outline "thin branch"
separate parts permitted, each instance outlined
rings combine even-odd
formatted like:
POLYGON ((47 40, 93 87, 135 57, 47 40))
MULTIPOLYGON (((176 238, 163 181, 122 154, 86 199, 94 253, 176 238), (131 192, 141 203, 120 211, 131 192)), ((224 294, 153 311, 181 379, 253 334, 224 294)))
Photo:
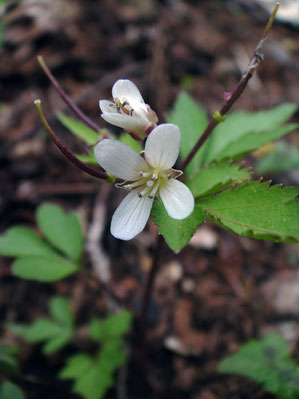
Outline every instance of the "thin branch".
POLYGON ((44 127, 49 136, 63 154, 76 166, 80 169, 92 176, 101 179, 107 179, 111 180, 111 177, 103 171, 90 166, 84 163, 77 158, 61 141, 56 135, 55 133, 49 125, 44 115, 41 105, 41 101, 42 100, 38 99, 33 102, 36 106, 39 116, 44 127))
POLYGON ((41 55, 40 54, 37 58, 37 59, 41 67, 61 97, 65 102, 82 121, 91 128, 98 132, 101 130, 101 127, 90 119, 89 117, 82 112, 79 108, 66 93, 60 85, 59 83, 53 75, 41 55))
POLYGON ((257 67, 263 59, 263 56, 260 51, 268 35, 271 28, 280 5, 279 3, 276 3, 275 9, 270 17, 263 33, 263 35, 255 50, 253 55, 250 61, 247 70, 243 74, 235 89, 232 92, 223 94, 226 101, 222 107, 219 112, 214 113, 213 118, 210 122, 200 138, 199 139, 182 164, 181 169, 184 170, 189 164, 195 155, 204 143, 209 137, 212 132, 216 126, 224 120, 223 116, 227 113, 243 92, 249 81, 253 75, 257 67))
POLYGON ((142 299, 140 315, 140 327, 143 338, 145 337, 145 334, 147 322, 147 316, 151 297, 155 279, 159 268, 160 258, 164 241, 163 236, 159 235, 157 238, 156 246, 154 255, 151 268, 147 277, 146 286, 144 291, 144 295, 142 299))

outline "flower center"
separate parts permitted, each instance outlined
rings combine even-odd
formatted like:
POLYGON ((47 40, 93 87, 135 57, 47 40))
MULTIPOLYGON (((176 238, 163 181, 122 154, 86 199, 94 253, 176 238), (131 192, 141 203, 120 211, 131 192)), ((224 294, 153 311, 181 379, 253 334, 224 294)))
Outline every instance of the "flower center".
POLYGON ((158 191, 168 180, 174 177, 173 170, 171 169, 160 171, 153 169, 149 171, 139 171, 139 179, 131 183, 125 182, 117 185, 118 187, 130 190, 139 188, 138 195, 140 199, 146 196, 150 198, 155 198, 158 191))
POLYGON ((114 100, 116 108, 118 113, 127 114, 125 115, 133 116, 134 110, 126 99, 122 98, 123 99, 115 98, 114 100))

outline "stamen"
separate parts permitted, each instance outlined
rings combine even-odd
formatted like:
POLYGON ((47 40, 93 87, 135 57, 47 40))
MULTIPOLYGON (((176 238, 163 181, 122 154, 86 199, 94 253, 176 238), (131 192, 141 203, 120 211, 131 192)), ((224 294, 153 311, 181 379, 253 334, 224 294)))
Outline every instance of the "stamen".
POLYGON ((135 182, 124 185, 120 188, 123 188, 129 190, 133 189, 134 188, 139 187, 144 185, 144 182, 140 181, 142 180, 139 180, 135 181, 135 182))
POLYGON ((157 181, 158 177, 158 173, 154 172, 156 173, 153 173, 151 180, 152 181, 154 182, 157 181))
POLYGON ((138 197, 141 198, 143 198, 146 194, 147 196, 147 194, 150 190, 150 188, 149 187, 145 187, 142 191, 138 193, 138 197))
POLYGON ((154 185, 154 181, 153 180, 149 180, 147 183, 148 188, 149 187, 152 187, 154 185))
POLYGON ((150 176, 151 172, 146 172, 140 171, 139 174, 140 177, 146 177, 150 176))
POLYGON ((155 196, 158 190, 160 185, 160 181, 158 181, 155 185, 150 193, 149 198, 155 198, 155 196))

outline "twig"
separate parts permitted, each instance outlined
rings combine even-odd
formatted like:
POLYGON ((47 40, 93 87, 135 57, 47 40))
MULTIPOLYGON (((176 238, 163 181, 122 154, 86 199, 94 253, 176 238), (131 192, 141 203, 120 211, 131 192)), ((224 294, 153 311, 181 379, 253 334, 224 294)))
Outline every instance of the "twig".
POLYGON ((41 55, 40 54, 37 58, 37 59, 41 67, 61 97, 65 102, 82 121, 97 132, 101 131, 101 127, 90 119, 87 115, 85 115, 65 92, 51 72, 41 55))
POLYGON ((277 2, 275 8, 264 30, 263 35, 255 50, 253 55, 249 63, 247 70, 243 74, 235 89, 232 92, 223 94, 226 101, 222 107, 219 112, 214 113, 213 118, 210 122, 200 138, 199 139, 182 164, 181 169, 184 170, 189 164, 197 152, 208 138, 214 129, 219 123, 223 121, 223 116, 227 113, 243 92, 249 81, 253 75, 259 63, 263 60, 263 56, 260 51, 268 35, 271 28, 280 5, 277 2))
POLYGON ((61 141, 56 135, 55 133, 49 125, 44 115, 41 105, 41 100, 38 99, 34 101, 34 105, 35 104, 42 123, 46 131, 52 140, 63 154, 76 166, 90 175, 97 178, 102 179, 109 179, 111 180, 109 176, 105 172, 90 166, 79 160, 61 141))
POLYGON ((139 320, 141 333, 143 337, 142 340, 144 340, 146 330, 147 322, 147 316, 151 297, 154 284, 155 278, 159 269, 160 256, 161 254, 164 240, 162 235, 159 235, 157 238, 156 246, 152 264, 150 271, 147 278, 146 285, 143 298, 142 299, 141 307, 140 316, 139 320))

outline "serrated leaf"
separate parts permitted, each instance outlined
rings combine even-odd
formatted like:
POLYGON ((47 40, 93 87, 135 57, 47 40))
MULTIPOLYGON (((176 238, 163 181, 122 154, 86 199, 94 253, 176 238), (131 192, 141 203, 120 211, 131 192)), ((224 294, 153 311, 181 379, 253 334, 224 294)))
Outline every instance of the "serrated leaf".
POLYGON ((21 389, 15 384, 9 381, 4 381, 1 386, 0 391, 0 399, 25 399, 25 397, 21 389))
POLYGON ((138 153, 140 153, 142 150, 143 149, 140 141, 137 141, 131 137, 128 133, 122 133, 119 138, 119 141, 128 146, 138 153))
POLYGON ((81 227, 77 217, 73 212, 66 213, 58 206, 54 204, 42 204, 37 210, 37 214, 36 214, 38 226, 42 231, 51 244, 61 251, 70 258, 77 261, 81 255, 83 247, 83 237, 81 227))
POLYGON ((278 142, 273 146, 273 150, 269 153, 260 158, 257 162, 256 167, 257 173, 261 174, 268 173, 274 173, 285 172, 294 169, 299 168, 299 148, 292 146, 285 142, 278 142))
MULTIPOLYGON (((167 118, 168 122, 179 126, 181 133, 180 155, 183 161, 185 159, 195 144, 201 136, 208 123, 208 119, 205 111, 201 108, 198 105, 189 94, 182 92, 177 98, 173 109, 167 118)), ((186 169, 185 173, 189 176, 191 176, 197 171, 200 164, 201 157, 198 152, 186 169)))
POLYGON ((18 335, 22 337, 26 340, 30 342, 34 343, 45 342, 42 348, 43 354, 50 354, 59 350, 65 346, 71 339, 73 335, 73 328, 63 323, 59 323, 50 319, 39 319, 31 324, 30 326, 23 326, 23 329, 19 331, 18 335))
POLYGON ((288 242, 295 242, 299 241, 299 199, 294 199, 299 193, 299 188, 293 187, 282 188, 278 186, 269 187, 269 183, 253 182, 239 186, 235 189, 229 189, 212 197, 204 199, 198 201, 198 205, 203 209, 208 218, 226 229, 240 235, 254 238, 288 242))
POLYGON ((13 256, 36 255, 52 255, 56 252, 51 248, 32 230, 26 227, 20 226, 14 226, 7 230, 5 234, 0 237, 0 254, 6 256, 13 256))
POLYGON ((108 316, 105 320, 101 320, 97 318, 92 319, 89 326, 89 331, 92 338, 97 341, 102 341, 109 340, 114 337, 120 337, 127 333, 130 329, 132 320, 132 313, 126 310, 116 314, 108 316))
POLYGON ((210 138, 197 153, 202 165, 211 163, 213 161, 220 161, 223 157, 219 156, 225 148, 229 148, 230 144, 238 141, 244 136, 259 133, 269 132, 276 130, 293 115, 297 108, 296 104, 283 104, 269 110, 249 113, 244 111, 234 111, 226 117, 225 121, 217 125, 210 138))
POLYGON ((236 164, 220 164, 218 165, 212 165, 204 167, 188 182, 188 186, 195 198, 217 192, 218 191, 233 184, 240 183, 249 179, 250 177, 250 171, 244 168, 240 169, 240 165, 236 164))
POLYGON ((195 206, 193 213, 188 217, 182 220, 177 220, 170 217, 166 211, 162 202, 163 201, 155 201, 152 210, 152 214, 154 217, 154 222, 159 228, 159 232, 162 234, 170 248, 175 252, 180 250, 186 245, 187 245, 191 238, 194 234, 197 227, 199 225, 204 221, 204 214, 200 207, 195 206))
POLYGON ((59 280, 65 278, 73 273, 78 270, 78 266, 63 259, 59 257, 49 256, 25 256, 27 257, 22 257, 14 261, 12 267, 12 271, 15 276, 25 279, 34 280, 44 282, 51 282, 59 280))
POLYGON ((220 162, 222 160, 229 159, 236 160, 243 156, 268 143, 282 137, 298 128, 299 124, 289 124, 270 131, 263 131, 256 133, 250 133, 233 142, 228 144, 221 152, 217 154, 217 158, 220 162))
POLYGON ((240 348, 238 352, 225 359, 219 364, 218 371, 225 373, 230 373, 245 376, 261 384, 267 390, 277 395, 282 398, 289 399, 294 399, 298 398, 299 392, 299 367, 292 362, 289 355, 287 347, 283 339, 276 332, 268 335, 263 339, 259 341, 253 340, 247 343, 240 348))
POLYGON ((51 299, 49 307, 50 313, 53 318, 54 319, 58 322, 64 325, 71 327, 73 327, 73 323, 74 323, 69 301, 65 298, 64 297, 56 296, 51 299))
POLYGON ((97 132, 89 127, 84 123, 68 116, 62 113, 58 113, 57 116, 58 120, 69 130, 77 137, 85 142, 86 144, 91 145, 96 144, 100 135, 101 134, 97 132))
POLYGON ((93 358, 83 353, 75 355, 69 358, 66 365, 59 375, 62 379, 74 379, 73 391, 82 395, 86 399, 99 399, 103 398, 108 388, 113 387, 114 380, 113 375, 115 371, 126 359, 122 349, 123 343, 121 339, 113 338, 103 345, 97 357, 93 358))

